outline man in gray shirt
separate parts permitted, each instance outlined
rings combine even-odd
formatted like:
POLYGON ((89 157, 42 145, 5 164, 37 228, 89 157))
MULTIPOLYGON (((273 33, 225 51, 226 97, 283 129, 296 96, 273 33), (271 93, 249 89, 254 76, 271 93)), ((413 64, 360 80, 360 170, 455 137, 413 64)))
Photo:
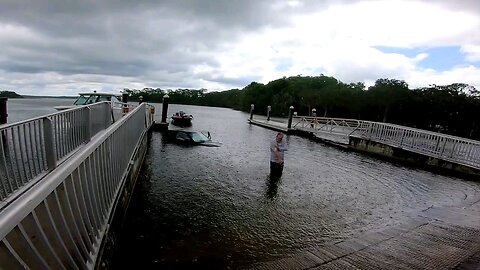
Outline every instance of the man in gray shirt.
POLYGON ((287 144, 285 140, 284 135, 283 133, 278 133, 276 136, 275 140, 271 142, 270 147, 271 154, 270 161, 270 177, 273 178, 280 178, 282 175, 284 164, 284 153, 287 149, 287 144))

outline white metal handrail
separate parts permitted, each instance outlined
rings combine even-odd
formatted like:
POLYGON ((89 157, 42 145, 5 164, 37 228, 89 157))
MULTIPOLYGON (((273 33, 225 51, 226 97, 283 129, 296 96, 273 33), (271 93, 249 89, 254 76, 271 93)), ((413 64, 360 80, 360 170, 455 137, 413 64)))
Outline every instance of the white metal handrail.
POLYGON ((476 168, 480 168, 480 142, 474 140, 403 126, 392 124, 358 120, 353 119, 331 118, 303 116, 295 116, 293 128, 318 133, 325 132, 327 133, 358 137, 382 143, 432 157, 476 168))
POLYGON ((52 170, 61 162, 78 149, 82 145, 90 140, 93 135, 106 128, 112 123, 112 110, 109 102, 102 102, 70 109, 51 114, 14 123, 0 126, 0 208, 12 200, 12 194, 20 192, 52 170))
POLYGON ((295 120, 293 128, 298 129, 306 129, 311 130, 315 132, 319 132, 338 133, 345 135, 349 135, 359 129, 361 125, 361 121, 353 119, 333 118, 318 117, 306 116, 294 116, 293 119, 295 120))
POLYGON ((448 135, 412 128, 392 124, 363 121, 359 130, 361 131, 353 135, 371 140, 381 142, 393 146, 448 161, 477 168, 480 168, 480 142, 474 140, 448 135))
POLYGON ((78 152, 57 167, 33 187, 24 193, 0 212, 0 269, 34 268, 55 269, 90 269, 94 266, 102 240, 108 227, 109 218, 122 190, 127 173, 134 162, 132 160, 148 129, 151 110, 144 103, 96 136, 78 152))

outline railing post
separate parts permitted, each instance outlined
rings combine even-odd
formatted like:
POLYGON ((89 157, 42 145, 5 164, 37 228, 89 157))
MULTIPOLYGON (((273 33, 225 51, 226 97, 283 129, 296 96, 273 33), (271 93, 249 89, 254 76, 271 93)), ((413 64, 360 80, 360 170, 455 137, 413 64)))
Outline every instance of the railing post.
POLYGON ((105 111, 105 120, 104 127, 105 129, 109 127, 111 123, 114 123, 115 121, 115 119, 113 107, 113 102, 108 102, 110 103, 104 103, 105 111), (111 117, 111 121, 109 121, 110 119, 111 117))
POLYGON ((252 120, 253 118, 254 104, 251 104, 250 114, 250 118, 248 119, 252 120))
POLYGON ((163 97, 162 110, 161 123, 166 123, 167 121, 167 117, 169 101, 169 97, 168 95, 164 95, 163 97))
POLYGON ((289 109, 288 123, 287 128, 290 129, 291 129, 293 114, 294 107, 292 106, 290 106, 289 109))
POLYGON ((270 120, 271 106, 269 106, 271 105, 267 106, 267 121, 271 121, 270 120))
POLYGON ((48 170, 50 171, 56 168, 57 164, 56 162, 54 140, 53 127, 51 119, 47 117, 46 117, 44 118, 43 119, 43 127, 45 144, 45 150, 47 165, 48 170))
POLYGON ((92 131, 91 120, 91 110, 89 107, 85 107, 85 111, 84 116, 85 116, 84 120, 85 126, 85 136, 84 140, 85 142, 89 142, 91 138, 92 131))
POLYGON ((6 124, 7 122, 8 113, 7 112, 7 102, 8 98, 4 97, 0 97, 0 125, 2 124, 6 124))
POLYGON ((402 133, 401 137, 400 146, 401 148, 403 146, 403 142, 405 137, 405 130, 406 129, 402 128, 402 133))

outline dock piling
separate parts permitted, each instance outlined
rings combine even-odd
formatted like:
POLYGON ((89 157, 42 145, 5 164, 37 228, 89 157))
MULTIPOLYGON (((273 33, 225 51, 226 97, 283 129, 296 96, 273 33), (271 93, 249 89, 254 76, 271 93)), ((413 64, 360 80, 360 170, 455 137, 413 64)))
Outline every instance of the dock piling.
POLYGON ((267 121, 271 121, 270 120, 271 106, 269 106, 271 105, 267 106, 267 121))
POLYGON ((8 98, 4 97, 0 97, 0 125, 2 124, 6 124, 7 122, 8 113, 7 112, 7 102, 8 98))
POLYGON ((289 109, 288 122, 287 129, 291 129, 293 114, 294 106, 290 106, 289 109))
POLYGON ((129 112, 129 108, 127 104, 128 103, 128 99, 129 95, 128 93, 123 93, 122 96, 122 100, 121 100, 123 104, 123 114, 125 114, 129 112))
POLYGON ((154 125, 152 127, 153 130, 158 131, 164 131, 168 130, 169 123, 167 121, 167 117, 169 101, 169 97, 167 94, 163 96, 162 107, 161 123, 154 123, 154 125))
POLYGON ((167 116, 168 110, 169 101, 169 97, 168 95, 164 95, 163 97, 162 108, 162 112, 161 123, 166 123, 167 116))
POLYGON ((253 118, 254 104, 251 104, 250 115, 250 120, 254 119, 253 118))

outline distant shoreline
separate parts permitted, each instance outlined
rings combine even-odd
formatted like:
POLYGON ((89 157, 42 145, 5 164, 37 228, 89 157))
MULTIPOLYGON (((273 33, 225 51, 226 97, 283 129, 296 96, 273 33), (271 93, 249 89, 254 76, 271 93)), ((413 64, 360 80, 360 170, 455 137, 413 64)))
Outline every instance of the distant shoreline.
POLYGON ((67 99, 74 99, 78 97, 74 96, 38 96, 26 95, 22 95, 23 98, 39 99, 46 98, 50 98, 67 99))

